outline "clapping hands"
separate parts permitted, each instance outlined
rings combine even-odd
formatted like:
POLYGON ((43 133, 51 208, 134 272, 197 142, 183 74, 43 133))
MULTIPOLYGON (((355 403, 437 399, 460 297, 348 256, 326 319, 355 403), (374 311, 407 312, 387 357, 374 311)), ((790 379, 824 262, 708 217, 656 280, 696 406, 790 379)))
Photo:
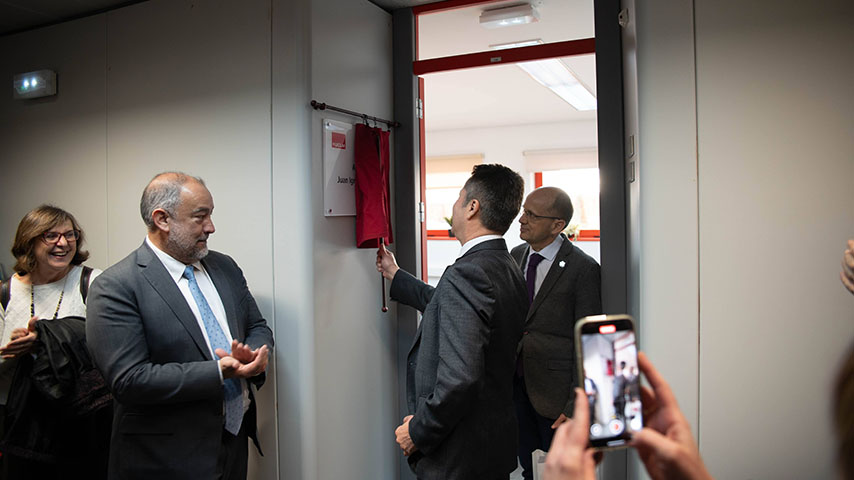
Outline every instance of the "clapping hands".
POLYGON ((248 346, 233 339, 232 343, 231 354, 222 349, 216 349, 215 352, 220 359, 220 367, 223 374, 223 378, 251 378, 265 371, 268 361, 269 351, 267 345, 262 345, 260 348, 253 350, 248 346))

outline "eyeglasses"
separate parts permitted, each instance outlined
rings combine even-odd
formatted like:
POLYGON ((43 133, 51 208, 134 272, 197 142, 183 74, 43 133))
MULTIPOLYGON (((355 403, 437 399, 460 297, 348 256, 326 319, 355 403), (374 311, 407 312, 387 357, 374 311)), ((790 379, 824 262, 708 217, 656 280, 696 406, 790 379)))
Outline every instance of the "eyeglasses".
POLYGON ((66 232, 62 233, 52 231, 44 232, 41 236, 43 242, 49 245, 58 243, 61 237, 64 237, 68 243, 74 243, 79 239, 80 235, 80 230, 71 230, 66 232))
POLYGON ((523 208, 522 215, 523 217, 527 217, 530 220, 536 221, 545 218, 555 220, 563 220, 562 218, 551 216, 539 215, 535 214, 529 210, 523 208))

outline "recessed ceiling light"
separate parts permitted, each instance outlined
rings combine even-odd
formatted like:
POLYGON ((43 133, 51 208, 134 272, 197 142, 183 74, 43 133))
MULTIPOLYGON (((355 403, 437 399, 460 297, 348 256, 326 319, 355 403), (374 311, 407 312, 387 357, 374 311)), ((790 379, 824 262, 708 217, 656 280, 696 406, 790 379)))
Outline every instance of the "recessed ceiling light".
POLYGON ((526 72, 539 83, 548 88, 579 111, 595 110, 598 105, 596 99, 590 91, 564 63, 556 58, 543 60, 516 63, 516 65, 526 72))

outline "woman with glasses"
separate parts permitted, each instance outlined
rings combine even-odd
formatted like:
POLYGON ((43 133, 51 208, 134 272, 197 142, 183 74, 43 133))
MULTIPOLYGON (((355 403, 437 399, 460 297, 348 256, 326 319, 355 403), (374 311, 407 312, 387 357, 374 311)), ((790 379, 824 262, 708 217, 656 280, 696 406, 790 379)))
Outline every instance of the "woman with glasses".
POLYGON ((50 205, 42 205, 26 214, 19 224, 12 249, 15 258, 14 275, 0 286, 0 307, 3 311, 0 335, 0 450, 3 464, 0 478, 66 478, 69 474, 76 478, 106 478, 111 414, 111 401, 99 373, 92 367, 85 345, 85 298, 90 283, 101 272, 81 265, 90 256, 83 248, 84 234, 78 222, 69 212, 50 205))

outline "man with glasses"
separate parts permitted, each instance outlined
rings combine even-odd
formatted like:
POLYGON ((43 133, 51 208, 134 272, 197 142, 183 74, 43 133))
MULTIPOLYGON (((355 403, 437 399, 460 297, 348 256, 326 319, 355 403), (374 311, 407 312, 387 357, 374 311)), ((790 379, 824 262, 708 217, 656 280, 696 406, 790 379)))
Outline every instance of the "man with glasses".
POLYGON ((574 388, 580 386, 575 359, 574 332, 575 321, 582 317, 601 313, 600 266, 596 261, 571 243, 562 232, 568 225, 573 215, 573 206, 569 197, 563 190, 553 187, 542 187, 535 190, 526 198, 520 220, 520 236, 526 243, 513 248, 511 254, 521 268, 527 282, 529 306, 519 347, 514 387, 514 398, 519 426, 519 458, 525 480, 532 478, 532 452, 537 449, 548 451, 556 428, 570 417, 574 409, 574 388))

